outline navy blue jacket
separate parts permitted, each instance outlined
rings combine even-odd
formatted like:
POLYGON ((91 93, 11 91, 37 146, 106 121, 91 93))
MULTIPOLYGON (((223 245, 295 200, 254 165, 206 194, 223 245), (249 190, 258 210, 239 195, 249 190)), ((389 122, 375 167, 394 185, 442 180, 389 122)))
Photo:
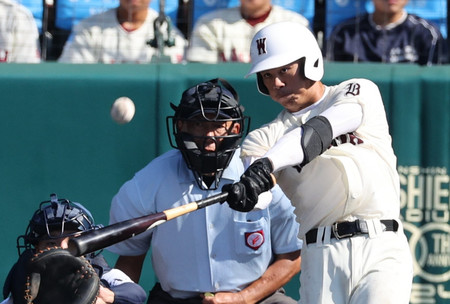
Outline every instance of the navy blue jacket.
POLYGON ((372 62, 401 63, 409 62, 410 63, 417 63, 421 65, 429 65, 447 62, 447 47, 444 39, 437 26, 416 15, 408 14, 404 20, 387 28, 381 28, 374 23, 371 18, 371 14, 364 14, 364 15, 346 20, 336 26, 328 39, 326 47, 327 51, 326 56, 329 61, 372 62))

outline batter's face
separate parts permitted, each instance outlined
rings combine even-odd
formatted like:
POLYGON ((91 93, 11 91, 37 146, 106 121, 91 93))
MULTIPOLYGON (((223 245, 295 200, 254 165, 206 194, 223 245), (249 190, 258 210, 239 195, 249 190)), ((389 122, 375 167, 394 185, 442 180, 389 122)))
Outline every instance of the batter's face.
MULTIPOLYGON (((212 152, 217 150, 219 145, 223 141, 223 137, 232 134, 238 134, 240 130, 240 123, 234 123, 231 121, 208 121, 201 117, 196 117, 192 120, 184 121, 179 121, 178 129, 182 132, 187 133, 193 136, 195 142, 199 148, 205 151, 210 151, 212 152)), ((208 118, 214 119, 214 114, 207 114, 208 118)))
POLYGON ((264 84, 268 90, 270 97, 281 105, 290 112, 296 112, 309 106, 319 100, 321 96, 315 88, 318 86, 313 86, 315 82, 304 77, 303 72, 303 65, 300 60, 277 68, 267 70, 260 72, 264 84))

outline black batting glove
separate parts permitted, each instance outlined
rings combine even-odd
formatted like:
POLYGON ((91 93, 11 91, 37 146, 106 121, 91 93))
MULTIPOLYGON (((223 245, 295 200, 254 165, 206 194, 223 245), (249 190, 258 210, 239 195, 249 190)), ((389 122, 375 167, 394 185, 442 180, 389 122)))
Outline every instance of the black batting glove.
POLYGON ((243 212, 248 212, 252 210, 257 203, 259 194, 260 194, 269 190, 275 185, 271 175, 273 168, 272 164, 268 158, 263 158, 255 161, 244 173, 241 177, 240 181, 234 184, 225 185, 221 190, 228 192, 227 202, 232 209, 243 212))

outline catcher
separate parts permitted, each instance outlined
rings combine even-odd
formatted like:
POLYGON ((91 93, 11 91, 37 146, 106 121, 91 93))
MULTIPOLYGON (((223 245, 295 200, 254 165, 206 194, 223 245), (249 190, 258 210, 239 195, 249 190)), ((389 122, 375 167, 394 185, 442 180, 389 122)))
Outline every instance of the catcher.
POLYGON ((74 237, 85 231, 97 228, 89 211, 80 204, 64 199, 58 199, 56 195, 52 193, 51 200, 42 202, 32 217, 24 235, 18 237, 17 242, 19 258, 8 274, 3 290, 4 301, 0 304, 19 304, 23 303, 46 304, 50 303, 55 304, 103 304, 107 303, 124 304, 144 303, 146 299, 146 293, 142 287, 134 282, 124 273, 117 269, 111 269, 100 252, 90 254, 84 257, 74 257, 66 250, 69 238, 74 237))

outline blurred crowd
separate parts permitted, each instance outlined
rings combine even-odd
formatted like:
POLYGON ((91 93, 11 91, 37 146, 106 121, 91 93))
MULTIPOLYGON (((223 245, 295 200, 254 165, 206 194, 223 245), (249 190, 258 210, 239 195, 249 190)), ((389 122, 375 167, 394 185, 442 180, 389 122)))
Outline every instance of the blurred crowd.
POLYGON ((46 61, 56 61, 64 63, 143 63, 166 62, 176 63, 187 62, 215 63, 222 62, 250 62, 250 41, 254 34, 268 24, 286 20, 298 22, 313 32, 321 47, 325 59, 331 61, 403 63, 416 63, 422 65, 444 64, 448 62, 447 19, 447 0, 327 0, 323 1, 303 0, 216 0, 212 1, 176 0, 44 0, 0 0, 0 62, 35 63, 46 61))

